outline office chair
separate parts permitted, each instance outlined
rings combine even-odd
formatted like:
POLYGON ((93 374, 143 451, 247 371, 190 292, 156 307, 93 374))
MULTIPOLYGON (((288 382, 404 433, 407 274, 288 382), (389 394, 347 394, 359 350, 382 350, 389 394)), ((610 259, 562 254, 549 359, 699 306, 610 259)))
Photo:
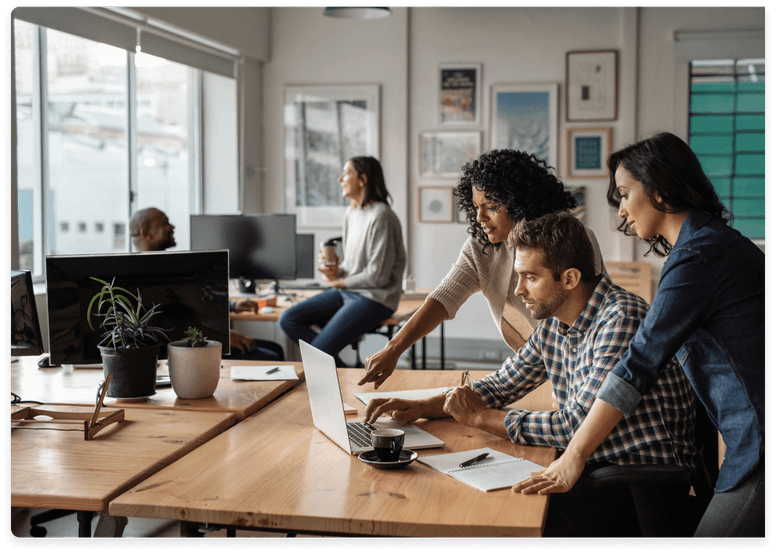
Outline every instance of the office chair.
POLYGON ((695 440, 701 454, 701 466, 697 475, 692 475, 689 468, 678 466, 656 465, 621 465, 601 468, 590 474, 589 483, 592 487, 616 485, 629 485, 643 537, 688 537, 692 536, 713 495, 714 486, 719 472, 718 457, 718 431, 709 417, 705 407, 696 399, 696 417, 695 440), (691 483, 695 496, 682 493, 691 483))

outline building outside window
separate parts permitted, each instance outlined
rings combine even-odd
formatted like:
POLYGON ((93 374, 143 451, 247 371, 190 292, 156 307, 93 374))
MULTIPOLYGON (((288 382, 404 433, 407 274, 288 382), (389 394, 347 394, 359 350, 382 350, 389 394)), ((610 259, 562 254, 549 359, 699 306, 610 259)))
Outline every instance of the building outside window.
MULTIPOLYGON (((45 255, 124 252, 131 251, 127 223, 132 212, 152 205, 166 212, 176 229, 177 249, 189 249, 189 215, 201 212, 201 169, 203 156, 201 134, 203 78, 216 79, 235 94, 218 96, 218 109, 237 113, 236 81, 197 68, 145 53, 137 53, 14 18, 17 186, 19 254, 19 268, 32 271, 34 276, 42 278, 45 255), (76 221, 76 232, 71 232, 69 221, 76 221), (105 221, 110 221, 111 233, 105 232, 105 221)), ((237 167, 237 148, 226 148, 213 154, 222 161, 231 157, 237 167)))

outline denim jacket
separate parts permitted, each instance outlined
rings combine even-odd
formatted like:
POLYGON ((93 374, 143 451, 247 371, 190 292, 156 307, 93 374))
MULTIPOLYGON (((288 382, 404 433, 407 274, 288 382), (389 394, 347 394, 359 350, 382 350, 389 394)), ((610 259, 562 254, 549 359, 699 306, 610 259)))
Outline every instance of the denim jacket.
POLYGON ((625 353, 605 381, 596 397, 626 414, 632 413, 644 393, 652 387, 666 361, 675 354, 700 400, 721 433, 727 449, 716 485, 716 492, 727 491, 735 487, 757 468, 765 452, 764 414, 765 388, 765 260, 763 252, 748 239, 716 218, 693 211, 685 220, 677 240, 665 262, 654 302, 625 353))

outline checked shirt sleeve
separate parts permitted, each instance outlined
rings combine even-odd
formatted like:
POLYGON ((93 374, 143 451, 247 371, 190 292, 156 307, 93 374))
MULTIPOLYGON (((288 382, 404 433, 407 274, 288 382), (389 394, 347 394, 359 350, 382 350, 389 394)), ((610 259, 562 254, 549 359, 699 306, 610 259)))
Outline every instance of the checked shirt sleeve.
POLYGON ((628 346, 639 325, 639 318, 626 316, 619 310, 614 314, 598 318, 599 323, 592 326, 583 334, 575 332, 572 327, 564 337, 557 330, 557 324, 539 327, 546 331, 539 334, 535 332, 530 341, 540 338, 534 345, 540 343, 547 372, 546 377, 550 379, 561 410, 539 412, 515 409, 508 412, 505 419, 505 425, 513 442, 524 445, 539 445, 565 449, 595 400, 598 391, 606 377, 628 346))

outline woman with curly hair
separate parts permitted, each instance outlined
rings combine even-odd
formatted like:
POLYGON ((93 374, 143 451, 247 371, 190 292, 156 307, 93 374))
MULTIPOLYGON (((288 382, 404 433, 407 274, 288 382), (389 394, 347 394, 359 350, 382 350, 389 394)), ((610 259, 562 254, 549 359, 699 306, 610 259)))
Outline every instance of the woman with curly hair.
MULTIPOLYGON (((514 224, 523 219, 532 220, 548 213, 573 209, 577 204, 573 196, 550 171, 546 163, 532 154, 513 150, 492 150, 465 165, 456 193, 460 209, 466 211, 470 234, 450 272, 420 308, 382 350, 366 359, 366 374, 358 385, 373 382, 376 390, 392 373, 402 353, 444 321, 454 318, 457 311, 470 296, 481 291, 486 299, 495 323, 507 345, 515 352, 523 345, 537 324, 519 298, 513 294, 517 280, 513 268, 516 250, 506 243, 514 224)), ((593 233, 588 228, 588 235, 594 247, 597 274, 605 272, 600 249, 593 233)))

